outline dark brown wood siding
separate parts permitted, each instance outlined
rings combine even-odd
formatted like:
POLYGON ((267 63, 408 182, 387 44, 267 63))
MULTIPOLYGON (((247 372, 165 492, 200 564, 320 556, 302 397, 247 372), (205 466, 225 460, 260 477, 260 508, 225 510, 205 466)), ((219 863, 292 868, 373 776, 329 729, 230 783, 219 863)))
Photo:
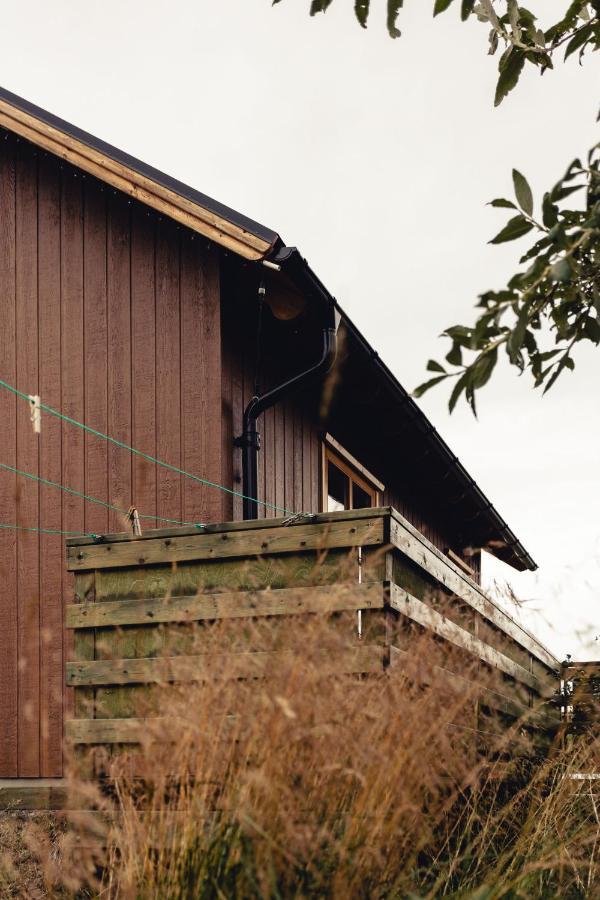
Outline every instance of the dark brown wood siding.
MULTIPOLYGON (((57 160, 9 136, 0 141, 0 378, 27 394, 40 394, 45 404, 162 460, 221 483, 221 355, 218 253, 203 241, 57 160)), ((63 598, 72 592, 64 564, 64 536, 0 527, 0 777, 61 775, 63 714, 71 700, 64 686, 63 598)), ((226 517, 222 493, 167 471, 46 414, 39 437, 34 435, 27 403, 0 388, 0 461, 124 508, 134 503, 141 513, 188 521, 219 521, 226 517)), ((99 533, 126 527, 122 515, 0 469, 0 526, 99 533)))
MULTIPOLYGON (((261 437, 258 468, 258 491, 257 518, 279 517, 289 512, 318 510, 320 506, 321 446, 319 431, 301 401, 296 398, 282 402, 259 417, 257 424, 261 437)), ((243 488, 241 450, 233 447, 233 438, 241 433, 243 410, 254 394, 254 368, 253 347, 250 341, 245 347, 245 342, 224 323, 223 364, 223 432, 225 440, 223 451, 225 483, 236 492, 225 499, 226 520, 238 521, 243 518, 241 493, 243 488)))
MULTIPOLYGON (((479 581, 479 554, 472 555, 457 540, 458 519, 436 499, 413 460, 406 456, 406 441, 399 440, 397 448, 385 458, 380 451, 385 442, 385 421, 374 412, 373 397, 360 383, 364 365, 341 327, 338 346, 338 362, 329 384, 318 383, 267 410, 257 422, 261 440, 258 467, 258 518, 283 515, 289 512, 322 512, 322 446, 324 433, 329 432, 386 486, 380 505, 394 507, 429 540, 444 553, 450 548, 467 562, 479 581), (337 392, 351 395, 350 412, 347 403, 323 402, 324 397, 331 397, 337 392), (326 404, 329 411, 323 417, 322 409, 326 404), (393 462, 381 463, 384 458, 393 462)), ((224 482, 239 492, 243 491, 241 450, 233 447, 233 438, 241 433, 243 409, 255 393, 257 377, 260 391, 278 384, 315 362, 320 350, 320 323, 305 317, 298 319, 298 326, 272 317, 268 303, 262 314, 258 347, 257 277, 252 272, 226 261, 223 266, 222 289, 224 482)), ((226 503, 227 516, 235 520, 242 519, 242 499, 233 495, 226 503)), ((282 287, 271 278, 266 294, 281 296, 282 287)))
MULTIPOLYGON (((294 396, 266 411, 257 422, 261 440, 258 470, 258 518, 278 516, 299 511, 316 512, 322 509, 322 445, 324 432, 329 430, 365 466, 387 486, 380 501, 382 506, 393 506, 430 541, 444 553, 450 547, 475 570, 475 578, 479 580, 479 555, 471 556, 457 542, 444 510, 432 511, 429 497, 424 492, 420 502, 418 484, 409 491, 403 487, 400 469, 381 470, 353 438, 353 430, 362 428, 360 415, 352 424, 336 422, 335 415, 326 422, 320 421, 316 411, 320 406, 321 386, 316 386, 311 393, 294 396)), ((234 298, 229 307, 225 298, 223 324, 223 394, 224 478, 235 491, 242 492, 242 473, 241 450, 233 447, 233 438, 241 433, 243 409, 255 393, 256 346, 252 316, 248 315, 242 325, 234 311, 236 302, 252 302, 252 291, 248 289, 246 299, 234 298)), ((272 351, 264 345, 260 354, 259 371, 263 383, 273 384, 282 376, 271 370, 272 351)), ((243 518, 241 496, 231 496, 226 504, 227 517, 235 521, 243 518)), ((293 359, 287 377, 311 363, 310 347, 301 358, 293 359)), ((374 447, 380 439, 375 431, 372 435, 374 447)))

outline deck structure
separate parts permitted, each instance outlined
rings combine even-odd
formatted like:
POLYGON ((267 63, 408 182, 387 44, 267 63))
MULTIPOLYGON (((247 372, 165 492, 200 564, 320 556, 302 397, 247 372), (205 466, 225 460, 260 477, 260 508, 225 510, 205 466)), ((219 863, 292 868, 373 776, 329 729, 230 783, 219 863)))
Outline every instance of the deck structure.
MULTIPOLYGON (((558 724, 557 715, 546 702, 558 688, 559 662, 541 643, 494 603, 462 567, 446 557, 392 507, 318 514, 307 519, 266 519, 193 528, 146 531, 141 538, 116 533, 100 541, 76 538, 68 540, 67 565, 75 577, 75 598, 66 608, 66 626, 75 632, 75 653, 66 666, 67 684, 75 689, 75 717, 66 723, 68 741, 78 745, 137 743, 148 722, 140 713, 148 685, 199 681, 217 674, 233 678, 263 677, 282 656, 302 652, 284 646, 252 648, 216 654, 198 652, 197 633, 192 646, 179 636, 176 653, 168 639, 170 629, 181 629, 181 623, 201 624, 219 619, 246 621, 250 618, 294 616, 322 611, 351 617, 343 646, 334 658, 324 653, 323 666, 335 673, 374 674, 405 663, 417 630, 430 632, 472 664, 465 667, 473 686, 473 671, 477 671, 478 716, 493 711, 509 722, 525 716, 532 728, 550 733, 558 724), (362 612, 362 637, 358 635, 356 612, 362 612)), ((458 669, 446 674, 459 688, 465 677, 458 669)))

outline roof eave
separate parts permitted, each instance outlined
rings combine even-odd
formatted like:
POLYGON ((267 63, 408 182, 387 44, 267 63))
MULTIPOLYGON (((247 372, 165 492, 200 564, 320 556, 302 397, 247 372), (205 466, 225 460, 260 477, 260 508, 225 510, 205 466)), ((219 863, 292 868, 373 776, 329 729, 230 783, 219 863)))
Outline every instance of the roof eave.
POLYGON ((278 234, 106 143, 0 87, 0 126, 14 133, 122 192, 246 259, 259 261, 267 257, 280 242, 278 234))
POLYGON ((312 292, 319 294, 324 301, 333 305, 356 340, 364 349, 399 401, 413 419, 420 430, 426 433, 428 438, 478 504, 481 510, 480 515, 488 521, 490 527, 499 538, 499 546, 490 546, 488 551, 519 571, 534 571, 539 567, 503 518, 464 467, 411 396, 403 387, 347 314, 343 310, 295 247, 282 247, 273 259, 294 278, 303 280, 312 292))

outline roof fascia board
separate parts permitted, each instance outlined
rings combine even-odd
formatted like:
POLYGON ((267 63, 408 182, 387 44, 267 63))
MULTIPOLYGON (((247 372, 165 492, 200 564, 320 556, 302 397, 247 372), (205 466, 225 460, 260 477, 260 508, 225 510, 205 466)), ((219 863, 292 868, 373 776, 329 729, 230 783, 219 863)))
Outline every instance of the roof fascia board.
POLYGON ((181 184, 125 154, 14 96, 3 90, 0 93, 0 126, 73 165, 109 185, 248 260, 261 260, 268 254, 279 240, 278 235, 181 184))

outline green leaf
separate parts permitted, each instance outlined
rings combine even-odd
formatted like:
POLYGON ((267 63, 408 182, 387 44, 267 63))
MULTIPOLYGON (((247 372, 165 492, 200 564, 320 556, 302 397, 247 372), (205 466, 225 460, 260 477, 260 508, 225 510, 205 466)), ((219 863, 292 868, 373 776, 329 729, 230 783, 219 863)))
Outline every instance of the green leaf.
POLYGON ((476 9, 477 17, 482 21, 489 21, 492 27, 496 29, 500 29, 500 24, 498 16, 494 8, 492 0, 481 0, 476 9))
POLYGON ((564 223, 558 222, 549 230, 548 236, 549 240, 556 246, 566 249, 568 245, 564 228, 564 223))
POLYGON ((443 373, 447 375, 446 371, 441 364, 434 360, 430 359, 427 364, 427 370, 430 371, 443 373))
POLYGON ((370 4, 369 0, 355 0, 354 11, 358 21, 363 28, 367 28, 367 21, 369 13, 369 8, 370 4))
POLYGON ((561 358, 556 365, 555 370, 545 387, 543 393, 545 394, 554 384, 564 368, 568 368, 569 370, 573 371, 575 367, 575 363, 568 354, 568 350, 561 358))
POLYGON ((332 0, 312 0, 310 11, 310 15, 313 16, 319 13, 324 13, 332 3, 332 0))
POLYGON ((503 198, 497 198, 489 202, 488 206, 489 205, 495 208, 508 208, 517 209, 516 205, 513 202, 503 198))
POLYGON ((449 376, 445 374, 433 378, 425 382, 420 385, 413 391, 412 396, 415 398, 419 398, 428 390, 449 376))
POLYGON ((574 36, 567 45, 564 58, 565 60, 574 52, 585 44, 593 35, 595 24, 593 20, 576 32, 574 36))
POLYGON ((552 202, 551 197, 549 192, 546 192, 543 197, 542 210, 542 217, 543 223, 547 228, 551 228, 556 224, 558 216, 558 209, 552 202))
POLYGON ((452 365, 458 366, 462 365, 462 354, 461 345, 455 341, 451 349, 446 356, 445 359, 452 365))
POLYGON ((540 354, 540 359, 545 362, 551 359, 559 353, 561 353, 560 348, 549 351, 543 352, 545 353, 540 354))
POLYGON ((497 244, 513 240, 521 237, 528 233, 534 226, 523 216, 519 214, 511 219, 507 224, 489 243, 497 244))
POLYGON ((531 216, 533 212, 533 197, 531 189, 525 177, 518 171, 518 170, 513 169, 512 173, 515 195, 519 204, 526 214, 531 216))
POLYGON ((475 0, 462 0, 461 5, 461 17, 462 21, 466 21, 473 10, 475 4, 475 0))
POLYGON ((434 17, 443 12, 449 7, 453 0, 435 0, 434 9, 433 13, 434 17))
POLYGON ((563 188, 559 182, 551 192, 551 199, 554 201, 558 201, 564 199, 568 196, 584 187, 583 184, 567 186, 563 188))
POLYGON ((466 389, 467 383, 467 373, 465 372, 458 380, 451 394, 449 401, 449 412, 452 413, 461 394, 466 389))
POLYGON ((553 264, 551 268, 551 276, 555 281, 567 282, 572 278, 573 272, 570 262, 567 258, 563 257, 553 264))
POLYGON ((482 387, 486 384, 490 377, 497 362, 498 356, 497 348, 483 353, 479 357, 468 370, 470 374, 469 385, 473 391, 482 387))
POLYGON ((475 398, 475 391, 471 386, 467 385, 465 392, 466 399, 470 406, 473 414, 475 418, 477 418, 477 414, 475 398))
POLYGON ((387 9, 387 29, 390 36, 395 39, 401 36, 400 30, 396 26, 396 24, 399 12, 403 5, 403 0, 388 0, 387 9))
POLYGON ((585 322, 584 331, 586 335, 591 341, 597 345, 600 344, 600 325, 598 319, 588 317, 585 322))
POLYGON ((592 286, 593 304, 596 310, 597 316, 600 320, 600 290, 597 285, 593 282, 592 286))
POLYGON ((529 321, 529 310, 528 306, 523 306, 519 314, 516 325, 512 330, 506 344, 507 353, 512 364, 519 365, 519 352, 524 342, 525 335, 529 321))
MULTIPOLYGON (((565 365, 564 361, 565 357, 563 356, 560 361, 556 365, 556 367, 552 375, 546 385, 542 394, 546 394, 548 390, 552 387, 561 373, 565 365)), ((544 374, 547 374, 553 366, 550 366, 544 374)))
POLYGON ((449 328, 444 332, 444 336, 450 337, 455 343, 466 347, 470 346, 473 330, 464 326, 457 325, 449 328))
POLYGON ((496 88, 494 104, 497 107, 508 94, 517 84, 525 63, 525 56, 523 51, 513 48, 508 57, 502 59, 502 66, 496 88))
POLYGON ((582 168, 581 159, 577 158, 572 161, 567 170, 563 179, 563 181, 571 180, 582 172, 582 168))
POLYGON ((520 258, 519 262, 522 264, 537 256, 552 243, 548 235, 547 235, 538 241, 520 258))
POLYGON ((507 0, 508 12, 508 16, 512 32, 517 41, 521 39, 521 30, 519 25, 520 13, 517 0, 507 0))

